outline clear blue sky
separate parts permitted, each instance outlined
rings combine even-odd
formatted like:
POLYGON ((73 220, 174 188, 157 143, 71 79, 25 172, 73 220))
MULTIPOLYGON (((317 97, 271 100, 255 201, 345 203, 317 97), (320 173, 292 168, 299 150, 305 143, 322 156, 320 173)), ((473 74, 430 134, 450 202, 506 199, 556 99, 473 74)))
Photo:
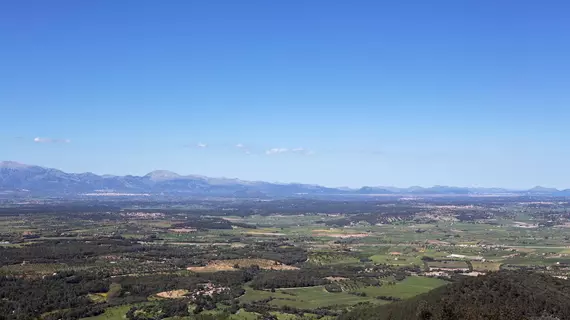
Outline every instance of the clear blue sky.
POLYGON ((177 172, 273 181, 315 183, 333 186, 388 185, 435 185, 529 187, 536 185, 570 188, 570 2, 561 0, 333 1, 310 0, 260 1, 173 1, 96 1, 0 1, 0 160, 11 160, 58 168, 66 171, 140 175, 155 169, 168 169, 177 172))

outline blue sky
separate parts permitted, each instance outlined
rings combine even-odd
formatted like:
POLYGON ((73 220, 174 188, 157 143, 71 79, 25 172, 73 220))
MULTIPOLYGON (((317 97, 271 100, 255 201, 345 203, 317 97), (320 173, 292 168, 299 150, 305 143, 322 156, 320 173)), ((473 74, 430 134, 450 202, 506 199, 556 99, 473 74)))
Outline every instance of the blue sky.
POLYGON ((229 1, 117 1, 27 0, 0 2, 0 160, 11 160, 59 168, 66 171, 140 175, 155 169, 168 169, 177 172, 273 181, 315 183, 333 186, 392 185, 400 186, 419 185, 498 186, 520 188, 535 186, 570 187, 570 34, 569 3, 565 1, 448 0, 418 1, 229 1))

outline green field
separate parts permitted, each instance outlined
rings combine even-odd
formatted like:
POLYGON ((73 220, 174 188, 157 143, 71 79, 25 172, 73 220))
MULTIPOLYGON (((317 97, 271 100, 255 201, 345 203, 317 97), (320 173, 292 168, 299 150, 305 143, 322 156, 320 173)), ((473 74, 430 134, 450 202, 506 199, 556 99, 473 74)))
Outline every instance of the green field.
POLYGON ((388 254, 376 254, 369 257, 374 263, 383 263, 387 264, 400 266, 411 265, 423 265, 420 254, 412 255, 404 255, 396 256, 388 254))
POLYGON ((243 302, 249 302, 266 299, 270 297, 275 298, 270 303, 271 305, 280 306, 290 306, 300 308, 311 308, 324 307, 338 305, 349 305, 361 302, 367 302, 375 300, 369 297, 361 297, 344 292, 338 293, 329 293, 321 286, 316 287, 302 288, 279 289, 274 293, 267 291, 261 291, 248 288, 245 295, 239 299, 243 302), (286 292, 290 294, 282 293, 286 292))
POLYGON ((497 262, 489 261, 483 262, 473 261, 472 264, 473 266, 473 270, 478 271, 497 271, 499 270, 502 263, 501 262, 497 262))
POLYGON ((434 278, 420 277, 417 276, 413 277, 408 277, 402 281, 392 285, 385 284, 380 287, 366 287, 359 291, 365 292, 368 296, 375 297, 380 295, 387 296, 391 296, 404 299, 415 296, 419 294, 424 293, 448 283, 446 281, 434 278))
MULTIPOLYGON (((229 320, 255 320, 259 319, 260 314, 252 312, 245 311, 244 309, 240 309, 237 313, 229 316, 229 320)), ((279 312, 268 312, 272 315, 276 316, 278 320, 292 320, 299 319, 298 315, 294 314, 290 314, 279 312)), ((303 316, 304 319, 312 319, 331 320, 335 318, 328 316, 320 317, 319 318, 316 314, 306 313, 303 316)), ((195 319, 192 317, 174 317, 165 319, 166 320, 186 320, 195 319)), ((201 313, 214 316, 220 314, 220 312, 215 310, 211 311, 205 311, 201 313)))
POLYGON ((326 307, 338 305, 350 305, 362 302, 387 303, 374 297, 381 295, 402 298, 408 298, 433 289, 446 284, 447 282, 439 279, 422 277, 409 277, 400 282, 397 282, 393 285, 385 283, 379 287, 373 286, 363 287, 354 291, 363 292, 368 296, 362 297, 347 292, 331 293, 326 291, 322 286, 303 288, 297 288, 277 289, 276 292, 247 288, 245 295, 239 299, 243 302, 251 302, 266 299, 270 297, 275 298, 270 303, 271 305, 282 306, 286 305, 299 308, 322 307, 326 307))
POLYGON ((124 305, 120 306, 107 308, 103 314, 97 316, 85 318, 81 319, 83 320, 123 320, 125 319, 125 315, 129 310, 131 307, 131 305, 124 305))

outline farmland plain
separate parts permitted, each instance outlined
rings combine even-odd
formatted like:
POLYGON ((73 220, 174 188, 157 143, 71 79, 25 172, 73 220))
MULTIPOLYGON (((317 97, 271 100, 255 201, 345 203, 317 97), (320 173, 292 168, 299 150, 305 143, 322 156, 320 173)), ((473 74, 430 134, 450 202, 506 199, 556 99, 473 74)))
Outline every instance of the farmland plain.
POLYGON ((410 298, 466 277, 475 276, 503 269, 525 269, 566 278, 570 273, 570 242, 568 234, 570 207, 567 201, 541 201, 514 198, 513 199, 427 199, 410 201, 388 200, 343 202, 295 199, 263 202, 202 201, 183 203, 126 201, 102 202, 75 202, 57 201, 11 205, 0 208, 0 272, 4 314, 17 310, 9 319, 40 318, 44 320, 61 319, 271 319, 335 319, 359 303, 386 304, 410 298), (315 211, 315 201, 322 201, 322 210, 315 211), (19 291, 11 290, 16 285, 24 289, 19 291))

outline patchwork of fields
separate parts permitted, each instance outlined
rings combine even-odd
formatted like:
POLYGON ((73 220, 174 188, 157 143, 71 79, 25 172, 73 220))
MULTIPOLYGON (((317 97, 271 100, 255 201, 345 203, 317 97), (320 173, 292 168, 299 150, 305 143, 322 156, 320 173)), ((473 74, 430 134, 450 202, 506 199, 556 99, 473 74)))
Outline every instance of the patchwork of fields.
MULTIPOLYGON (((539 222, 543 209, 551 220, 553 209, 511 202, 485 207, 390 203, 358 203, 377 213, 340 213, 335 210, 336 203, 328 204, 332 213, 304 212, 294 199, 276 203, 266 214, 255 214, 240 203, 210 202, 199 206, 163 205, 145 208, 145 204, 130 204, 118 209, 90 207, 79 209, 60 208, 42 212, 9 212, 0 216, 0 294, 22 311, 24 317, 42 316, 42 320, 74 318, 91 319, 172 319, 253 319, 274 317, 280 319, 335 319, 352 306, 363 303, 384 305, 407 299, 465 277, 475 276, 503 269, 527 269, 562 277, 570 276, 570 242, 565 227, 543 227, 539 222), (14 280, 18 278, 25 290, 10 290, 14 280)), ((563 222, 565 209, 557 208, 563 222)))

